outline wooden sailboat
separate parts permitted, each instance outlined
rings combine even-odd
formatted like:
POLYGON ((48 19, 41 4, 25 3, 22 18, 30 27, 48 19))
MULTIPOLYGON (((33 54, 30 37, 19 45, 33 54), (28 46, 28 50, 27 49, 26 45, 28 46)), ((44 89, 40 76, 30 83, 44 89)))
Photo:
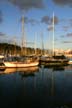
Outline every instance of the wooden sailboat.
POLYGON ((14 67, 12 68, 17 67, 15 68, 24 67, 22 68, 26 67, 29 67, 38 66, 39 62, 38 64, 38 61, 33 62, 28 63, 22 62, 3 62, 4 64, 5 69, 7 66, 7 68, 11 68, 14 67))
POLYGON ((35 57, 33 57, 29 56, 31 57, 23 55, 23 53, 25 53, 23 49, 25 47, 24 44, 25 44, 24 39, 24 17, 22 17, 22 56, 10 56, 5 58, 0 66, 1 67, 10 67, 8 68, 13 67, 17 67, 15 68, 20 67, 24 67, 22 68, 27 67, 29 67, 38 66, 39 62, 35 57), (23 56, 24 56, 24 57, 23 58, 23 56))

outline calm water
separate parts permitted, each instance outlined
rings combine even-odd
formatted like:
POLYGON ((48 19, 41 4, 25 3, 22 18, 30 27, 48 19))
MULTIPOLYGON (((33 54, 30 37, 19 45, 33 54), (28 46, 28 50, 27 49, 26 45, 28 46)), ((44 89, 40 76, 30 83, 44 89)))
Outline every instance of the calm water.
POLYGON ((47 67, 43 67, 21 68, 15 69, 17 68, 11 68, 4 70, 0 70, 0 102, 1 108, 5 106, 6 107, 17 106, 19 105, 24 107, 21 108, 26 108, 28 105, 34 108, 35 106, 39 107, 48 108, 67 108, 71 107, 72 108, 71 104, 72 102, 72 65, 68 65, 70 66, 60 67, 53 67, 49 68, 47 67))

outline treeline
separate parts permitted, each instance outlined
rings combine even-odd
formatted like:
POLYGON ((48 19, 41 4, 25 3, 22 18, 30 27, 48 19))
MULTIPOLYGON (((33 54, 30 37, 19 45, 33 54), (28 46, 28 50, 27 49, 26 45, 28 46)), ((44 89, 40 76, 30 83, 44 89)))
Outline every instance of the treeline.
POLYGON ((19 54, 25 55, 25 54, 27 55, 32 54, 36 54, 34 53, 38 54, 41 54, 43 51, 41 49, 37 48, 36 50, 33 48, 29 47, 25 48, 26 47, 21 48, 20 46, 7 43, 0 43, 0 54, 5 54, 9 55, 7 54, 16 55, 16 54, 19 55, 17 54, 21 55, 19 54))

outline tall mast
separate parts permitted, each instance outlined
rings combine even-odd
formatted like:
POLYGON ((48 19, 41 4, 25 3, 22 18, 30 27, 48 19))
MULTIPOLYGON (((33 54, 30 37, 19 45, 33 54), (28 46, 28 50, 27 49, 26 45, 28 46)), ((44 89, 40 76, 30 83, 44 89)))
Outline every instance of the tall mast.
POLYGON ((17 55, 16 46, 16 37, 14 37, 14 47, 15 45, 14 55, 17 55))
POLYGON ((24 42, 24 16, 22 16, 22 41, 21 39, 22 43, 22 45, 21 52, 23 56, 23 52, 24 42))
POLYGON ((25 53, 24 48, 26 47, 25 44, 25 39, 24 26, 24 16, 22 16, 22 50, 21 48, 22 55, 25 53))
POLYGON ((42 47, 41 53, 43 56, 44 52, 44 48, 43 37, 43 33, 41 33, 41 35, 42 47))
POLYGON ((35 32, 35 56, 37 54, 36 47, 37 36, 35 32))
POLYGON ((54 11, 53 13, 53 56, 54 54, 54 11))

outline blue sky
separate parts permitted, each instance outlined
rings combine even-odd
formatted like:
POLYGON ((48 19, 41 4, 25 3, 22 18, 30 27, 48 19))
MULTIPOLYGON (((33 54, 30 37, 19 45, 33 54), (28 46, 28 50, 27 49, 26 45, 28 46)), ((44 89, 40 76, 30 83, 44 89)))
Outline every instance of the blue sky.
MULTIPOLYGON (((25 19, 24 28, 26 40, 28 42, 34 42, 35 38, 36 35, 36 45, 41 48, 41 36, 43 35, 44 48, 52 49, 53 45, 52 44, 53 35, 52 24, 53 13, 54 11, 55 19, 54 17, 55 27, 55 48, 62 49, 72 49, 72 13, 71 15, 72 9, 72 2, 68 0, 0 0, 0 41, 9 42, 13 42, 15 38, 18 44, 22 43, 21 42, 22 36, 22 32, 21 28, 22 26, 21 22, 21 18, 24 14, 25 19)), ((27 44, 27 46, 34 46, 34 44, 27 44)))

